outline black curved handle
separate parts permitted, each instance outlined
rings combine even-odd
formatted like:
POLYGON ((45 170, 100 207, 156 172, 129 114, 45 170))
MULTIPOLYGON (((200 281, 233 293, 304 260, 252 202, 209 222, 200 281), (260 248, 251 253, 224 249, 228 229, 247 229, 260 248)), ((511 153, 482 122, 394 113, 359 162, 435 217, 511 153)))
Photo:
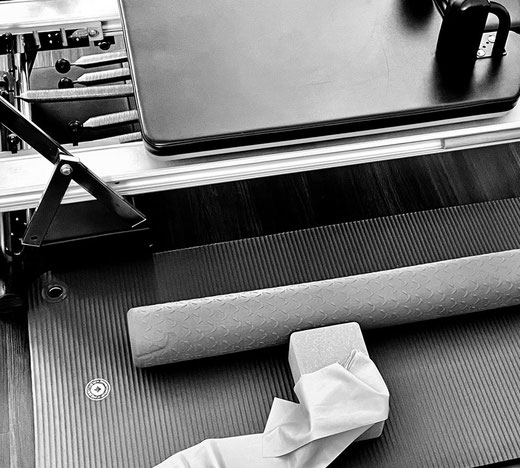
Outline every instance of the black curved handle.
POLYGON ((503 5, 494 1, 486 0, 451 0, 445 12, 437 43, 436 56, 441 67, 445 70, 451 69, 464 72, 472 69, 476 61, 487 19, 489 14, 495 15, 498 19, 499 24, 492 50, 492 59, 499 60, 504 54, 505 47, 511 24, 510 14, 503 5))
POLYGON ((495 41, 493 47, 492 56, 495 58, 499 58, 503 56, 505 51, 505 47, 511 25, 511 20, 510 15, 507 9, 502 5, 494 1, 490 1, 490 13, 495 15, 499 21, 499 26, 497 32, 495 41))

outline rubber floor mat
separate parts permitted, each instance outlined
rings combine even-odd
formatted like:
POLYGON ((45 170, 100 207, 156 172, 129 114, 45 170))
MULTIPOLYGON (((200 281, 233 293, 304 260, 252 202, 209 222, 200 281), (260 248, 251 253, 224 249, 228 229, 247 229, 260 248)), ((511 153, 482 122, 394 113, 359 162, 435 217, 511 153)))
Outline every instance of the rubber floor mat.
MULTIPOLYGON (((32 286, 29 325, 33 379, 37 467, 151 467, 176 452, 209 437, 222 437, 262 431, 273 397, 294 399, 285 346, 154 368, 136 369, 132 363, 126 327, 126 312, 130 307, 195 297, 323 279, 483 253, 520 248, 519 199, 513 199, 326 227, 157 254, 146 260, 57 270, 45 274, 32 286), (53 286, 63 287, 64 294, 58 297, 53 286)), ((365 332, 368 350, 384 376, 391 393, 391 413, 382 438, 353 445, 334 463, 333 467, 476 467, 520 457, 520 309, 515 308, 365 332)))

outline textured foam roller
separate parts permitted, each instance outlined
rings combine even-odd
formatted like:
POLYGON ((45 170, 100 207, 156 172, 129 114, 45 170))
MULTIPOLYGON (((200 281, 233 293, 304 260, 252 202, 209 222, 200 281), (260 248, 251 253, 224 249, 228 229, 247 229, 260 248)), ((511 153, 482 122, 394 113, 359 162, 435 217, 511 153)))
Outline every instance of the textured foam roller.
POLYGON ((287 342, 291 333, 295 331, 353 321, 358 322, 362 328, 375 328, 488 310, 520 304, 520 249, 503 252, 481 255, 347 277, 212 297, 133 308, 128 313, 129 332, 134 362, 140 368, 272 346, 287 342))

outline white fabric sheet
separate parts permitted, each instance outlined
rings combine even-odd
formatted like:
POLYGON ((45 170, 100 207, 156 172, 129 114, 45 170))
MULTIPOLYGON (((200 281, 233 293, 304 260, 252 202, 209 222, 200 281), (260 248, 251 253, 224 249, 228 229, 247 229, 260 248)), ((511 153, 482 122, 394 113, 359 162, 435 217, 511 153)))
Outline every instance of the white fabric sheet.
POLYGON ((344 366, 336 363, 309 374, 303 375, 294 388, 299 400, 299 404, 275 398, 263 433, 220 439, 208 439, 197 445, 177 453, 155 468, 325 468, 355 440, 374 424, 387 419, 389 408, 389 392, 375 364, 362 352, 354 350, 344 366))

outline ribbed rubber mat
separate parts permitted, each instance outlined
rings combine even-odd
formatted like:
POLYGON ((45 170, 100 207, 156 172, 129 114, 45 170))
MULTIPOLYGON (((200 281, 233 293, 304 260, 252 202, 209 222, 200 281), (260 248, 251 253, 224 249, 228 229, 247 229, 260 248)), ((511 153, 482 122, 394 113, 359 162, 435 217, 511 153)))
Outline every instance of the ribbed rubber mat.
MULTIPOLYGON (((148 261, 55 271, 42 277, 32 288, 29 321, 34 393, 37 467, 151 467, 173 453, 206 438, 258 432, 263 428, 273 397, 292 398, 292 385, 285 346, 157 368, 135 369, 132 364, 126 328, 126 312, 130 307, 174 300, 328 278, 520 247, 520 200, 514 199, 352 223, 160 254, 148 261), (87 382, 100 377, 111 383, 111 392, 105 400, 91 402, 84 393, 87 382), (41 293, 55 283, 64 285, 67 296, 57 301, 41 293)), ((391 413, 382 438, 350 447, 334 467, 477 466, 520 457, 520 399, 520 364, 520 314, 514 309, 366 333, 368 348, 391 390, 391 413)))
POLYGON ((520 428, 518 424, 520 413, 520 308, 516 307, 493 312, 436 321, 423 325, 402 326, 365 334, 368 349, 387 382, 391 397, 391 413, 381 440, 371 443, 351 447, 333 467, 370 466, 413 467, 442 467, 481 466, 520 457, 520 428))
POLYGON ((520 198, 510 199, 365 220, 211 245, 160 254, 156 257, 156 268, 158 303, 251 290, 353 275, 500 251, 520 248, 520 198))

